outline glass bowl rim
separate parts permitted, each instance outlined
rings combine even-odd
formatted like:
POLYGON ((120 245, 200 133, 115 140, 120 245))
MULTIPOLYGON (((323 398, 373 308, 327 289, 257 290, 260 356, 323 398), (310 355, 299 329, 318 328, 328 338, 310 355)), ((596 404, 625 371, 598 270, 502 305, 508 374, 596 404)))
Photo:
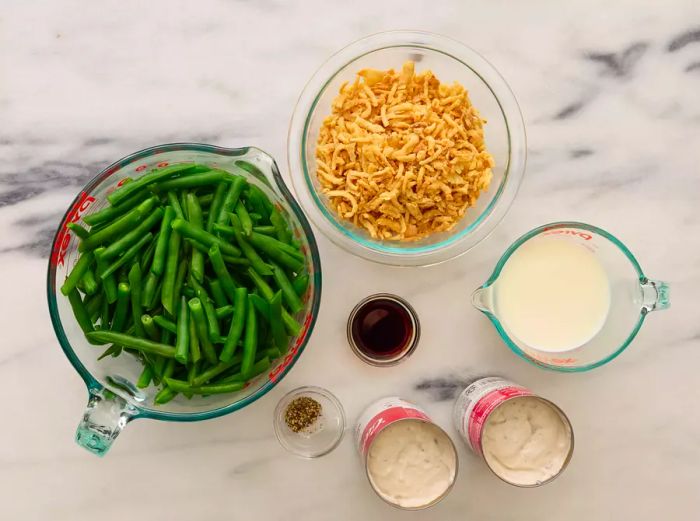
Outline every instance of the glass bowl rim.
POLYGON ((158 153, 191 151, 209 153, 221 156, 241 156, 251 152, 263 155, 269 158, 272 164, 271 175, 281 196, 285 200, 300 223, 309 246, 309 251, 314 269, 313 285, 314 293, 310 311, 310 320, 303 339, 293 357, 276 376, 274 381, 269 380, 253 393, 236 402, 210 410, 194 412, 169 412, 143 407, 131 400, 127 401, 135 412, 130 419, 146 418, 160 420, 183 422, 199 421, 219 417, 240 409, 254 402, 269 392, 284 378, 299 359, 310 339, 319 313, 322 285, 320 256, 314 234, 309 223, 300 207, 286 186, 273 156, 254 146, 231 148, 192 142, 176 142, 148 147, 130 154, 115 161, 85 183, 71 202, 60 220, 52 240, 47 273, 47 299, 52 326, 63 352, 85 383, 89 394, 105 388, 90 372, 83 364, 73 349, 64 330, 58 311, 55 287, 56 269, 51 260, 53 252, 65 223, 72 210, 83 194, 89 194, 115 172, 134 162, 158 153))
POLYGON ((289 126, 287 156, 292 183, 297 193, 304 192, 313 203, 308 212, 310 218, 332 242, 353 254, 384 264, 401 265, 410 258, 408 265, 426 266, 441 263, 464 254, 489 235, 501 221, 514 201, 525 172, 527 142, 522 114, 514 94, 503 77, 492 64, 470 47, 452 38, 430 32, 398 30, 376 33, 353 42, 336 52, 317 69, 305 86, 296 104, 289 126), (311 118, 323 94, 331 81, 342 71, 358 59, 378 51, 402 47, 424 49, 447 56, 468 69, 481 80, 496 101, 505 125, 508 144, 508 153, 502 182, 486 208, 464 229, 434 244, 412 247, 385 245, 378 241, 360 236, 335 217, 321 200, 313 184, 306 159, 307 136, 311 118), (477 231, 475 240, 464 247, 464 241, 477 231), (523 149, 522 158, 513 151, 521 143, 523 149), (362 249, 355 252, 353 245, 362 249), (485 75, 491 77, 487 82, 485 75), (513 186, 507 191, 508 184, 513 186), (484 229, 486 222, 490 226, 484 229))

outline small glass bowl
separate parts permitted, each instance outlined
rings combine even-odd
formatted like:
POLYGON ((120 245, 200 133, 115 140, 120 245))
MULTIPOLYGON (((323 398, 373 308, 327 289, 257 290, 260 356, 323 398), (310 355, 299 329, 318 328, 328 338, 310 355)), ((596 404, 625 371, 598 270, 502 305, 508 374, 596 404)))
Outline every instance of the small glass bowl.
POLYGON ((288 138, 288 163, 295 194, 304 211, 319 229, 332 241, 352 254, 380 263, 401 266, 422 266, 440 263, 462 255, 490 234, 503 218, 513 202, 524 174, 526 161, 526 137, 523 119, 515 97, 504 79, 492 65, 472 49, 447 37, 419 31, 392 31, 373 35, 352 43, 334 55, 319 68, 302 91, 291 120, 288 138), (466 89, 474 106, 488 123, 484 126, 484 136, 487 148, 495 160, 490 188, 481 194, 477 202, 450 231, 436 233, 417 241, 406 242, 374 240, 366 231, 339 217, 322 192, 316 173, 316 142, 322 122, 330 114, 332 102, 344 82, 353 82, 357 71, 367 68, 400 70, 406 60, 415 61, 417 72, 429 69, 444 83, 460 82, 466 89))
POLYGON ((329 453, 338 446, 343 436, 345 427, 345 415, 342 405, 333 394, 323 388, 312 386, 306 386, 295 389, 284 396, 277 405, 274 414, 274 429, 279 442, 287 451, 304 458, 316 458, 329 453), (285 422, 285 413, 288 405, 295 399, 301 397, 308 397, 318 402, 321 406, 321 413, 317 421, 308 428, 299 432, 292 431, 285 422))

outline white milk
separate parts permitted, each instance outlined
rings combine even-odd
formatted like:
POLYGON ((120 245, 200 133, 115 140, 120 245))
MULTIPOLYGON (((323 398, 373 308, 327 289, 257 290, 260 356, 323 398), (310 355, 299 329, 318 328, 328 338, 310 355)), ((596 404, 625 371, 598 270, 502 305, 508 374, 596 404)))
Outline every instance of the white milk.
POLYGON ((508 260, 495 283, 495 302, 496 314, 511 336, 530 347, 541 351, 560 352, 574 349, 588 342, 603 327, 610 305, 610 290, 607 276, 596 256, 583 246, 562 238, 541 238, 525 242, 508 260))

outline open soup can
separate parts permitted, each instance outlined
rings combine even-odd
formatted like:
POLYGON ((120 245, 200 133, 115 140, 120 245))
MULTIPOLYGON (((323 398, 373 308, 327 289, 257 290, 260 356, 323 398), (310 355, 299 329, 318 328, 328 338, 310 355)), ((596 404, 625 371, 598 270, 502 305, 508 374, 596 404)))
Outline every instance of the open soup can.
POLYGON ((455 446, 445 431, 435 424, 421 408, 398 397, 387 397, 374 402, 360 415, 355 432, 356 443, 370 484, 380 498, 398 508, 412 510, 427 508, 437 503, 447 495, 454 485, 458 468, 458 461, 455 446))

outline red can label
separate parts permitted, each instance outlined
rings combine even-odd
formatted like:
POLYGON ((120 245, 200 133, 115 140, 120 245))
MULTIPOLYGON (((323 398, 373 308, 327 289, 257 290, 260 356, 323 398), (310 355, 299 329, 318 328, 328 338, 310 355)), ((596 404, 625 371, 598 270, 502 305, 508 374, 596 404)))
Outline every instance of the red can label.
POLYGON ((355 431, 356 443, 359 453, 365 459, 373 441, 380 432, 393 423, 397 421, 411 418, 418 419, 430 422, 431 420, 423 410, 417 406, 397 397, 388 397, 379 400, 368 407, 359 418, 355 431))
POLYGON ((520 396, 532 396, 532 392, 525 388, 499 377, 487 377, 476 381, 470 385, 461 393, 456 402, 453 411, 453 419, 456 429, 474 452, 480 455, 482 454, 482 438, 483 428, 490 414, 502 403, 512 398, 520 396))

